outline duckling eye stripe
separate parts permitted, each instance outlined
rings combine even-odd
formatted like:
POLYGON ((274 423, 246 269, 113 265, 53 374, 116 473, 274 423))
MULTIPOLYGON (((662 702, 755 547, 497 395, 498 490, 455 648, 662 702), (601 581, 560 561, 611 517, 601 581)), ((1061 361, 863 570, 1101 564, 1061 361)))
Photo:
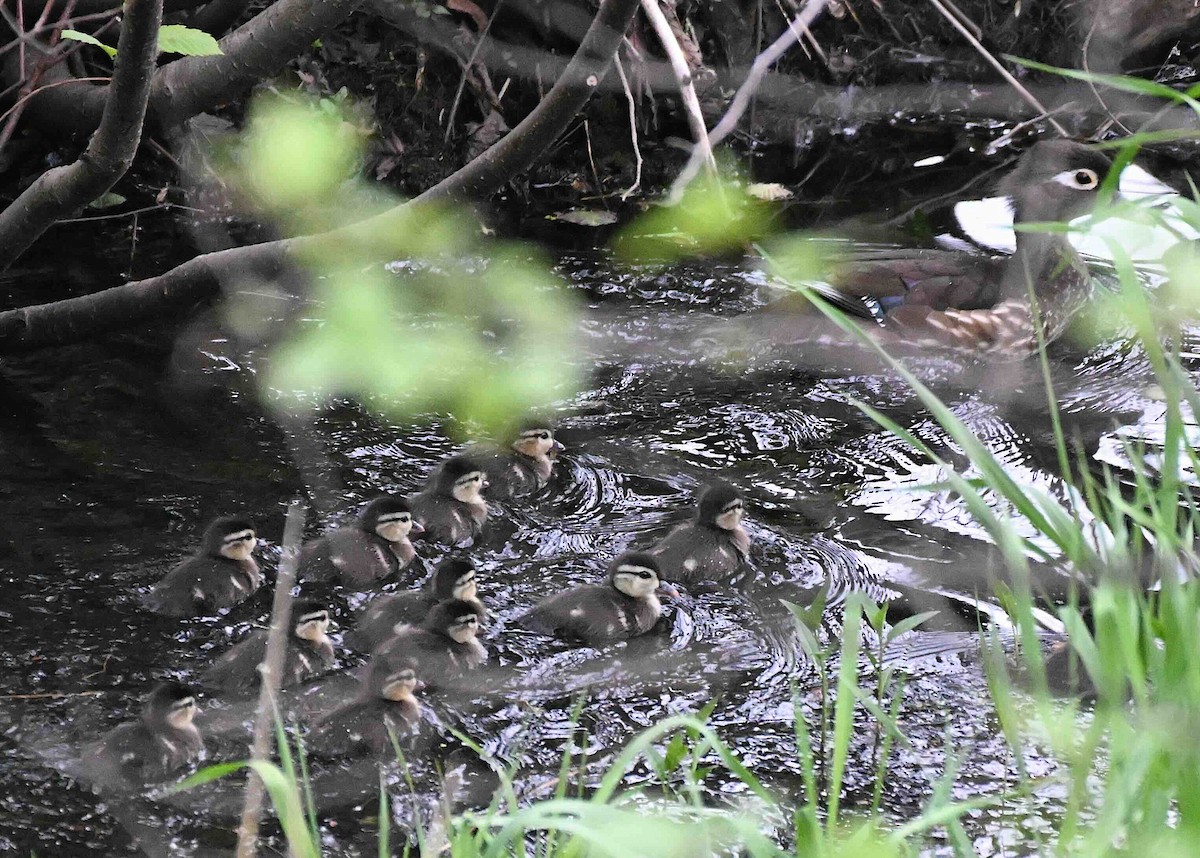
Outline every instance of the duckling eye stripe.
POLYGON ((647 574, 653 574, 653 570, 643 567, 631 565, 623 565, 617 568, 617 572, 627 574, 643 576, 647 574))
POLYGON ((323 621, 328 619, 327 612, 318 612, 301 616, 299 620, 300 625, 312 622, 323 621))
POLYGON ((223 544, 231 544, 237 542, 254 538, 255 534, 253 530, 245 530, 240 532, 228 535, 223 538, 223 544))
POLYGON ((410 517, 410 513, 392 513, 379 516, 378 523, 383 524, 407 521, 410 517))
POLYGON ((476 576, 472 573, 463 576, 456 581, 456 586, 464 586, 474 581, 476 576))
POLYGON ((722 512, 725 513, 740 509, 742 508, 742 504, 739 500, 739 502, 734 502, 727 505, 722 509, 722 512))
POLYGON ((193 706, 195 701, 193 697, 186 697, 175 702, 172 706, 173 709, 178 709, 187 708, 193 706))

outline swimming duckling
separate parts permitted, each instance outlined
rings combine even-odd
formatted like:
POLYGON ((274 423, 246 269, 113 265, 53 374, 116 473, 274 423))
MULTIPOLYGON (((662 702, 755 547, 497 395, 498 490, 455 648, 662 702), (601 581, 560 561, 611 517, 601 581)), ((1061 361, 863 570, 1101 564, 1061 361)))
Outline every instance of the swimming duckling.
POLYGON ((741 525, 744 509, 743 497, 732 485, 719 483, 708 487, 700 494, 698 513, 693 521, 679 526, 648 551, 659 560, 664 573, 674 582, 686 585, 708 582, 730 583, 749 556, 750 540, 741 525))
POLYGON ((459 599, 450 599, 440 602, 432 608, 420 626, 405 626, 385 640, 373 653, 372 658, 381 656, 389 658, 408 657, 418 663, 417 671, 432 688, 443 677, 459 674, 484 664, 487 659, 487 651, 476 638, 484 612, 478 603, 459 599))
POLYGON ((172 616, 180 617, 201 615, 229 608, 243 601, 261 586, 262 577, 252 553, 257 545, 256 533, 252 522, 242 517, 221 517, 211 523, 204 533, 201 546, 196 554, 177 565, 151 590, 148 601, 154 610, 172 616))
POLYGON ((484 610, 476 595, 476 573, 474 564, 469 558, 446 558, 438 566, 432 578, 420 590, 379 596, 370 603, 357 622, 354 637, 354 645, 364 651, 372 651, 404 625, 421 623, 438 602, 448 599, 457 599, 469 602, 484 610))
POLYGON ((511 452, 500 452, 481 458, 490 486, 488 493, 489 497, 508 498, 534 493, 545 485, 551 476, 555 460, 565 449, 564 445, 555 439, 553 431, 545 421, 533 421, 523 424, 511 444, 511 452))
POLYGON ((482 464, 467 456, 454 456, 442 463, 431 477, 426 489, 416 496, 412 504, 414 517, 424 526, 429 539, 454 545, 473 539, 480 534, 488 514, 487 504, 481 493, 488 485, 482 464))
POLYGON ((365 589, 407 567, 415 557, 415 551, 409 539, 410 534, 421 534, 424 526, 414 520, 411 506, 405 498, 386 496, 377 498, 368 503, 353 526, 341 527, 304 546, 299 560, 300 578, 304 581, 317 581, 335 578, 346 587, 365 589))
POLYGON ((170 681, 157 685, 147 697, 138 721, 121 724, 86 749, 83 756, 83 769, 89 778, 99 785, 107 788, 140 786, 150 782, 161 781, 199 758, 204 749, 203 738, 192 720, 198 711, 194 690, 178 682, 170 681))
POLYGON ((628 552, 616 558, 608 568, 608 585, 581 586, 542 600, 527 614, 520 619, 521 624, 530 630, 585 642, 594 645, 637 637, 652 630, 660 617, 662 609, 656 594, 678 595, 672 586, 660 580, 660 569, 657 557, 643 552, 628 552))
POLYGON ((376 655, 370 661, 358 695, 355 699, 327 714, 316 723, 306 739, 306 747, 315 754, 331 758, 339 758, 369 754, 387 756, 393 755, 392 735, 400 737, 415 731, 420 721, 420 706, 413 693, 424 686, 417 677, 417 661, 407 656, 376 655))
MULTIPOLYGON (((293 633, 288 639, 280 687, 297 684, 322 673, 330 668, 334 660, 334 650, 327 633, 330 623, 329 612, 325 606, 313 601, 297 601, 292 608, 293 633)), ((257 686, 261 679, 260 665, 265 661, 269 629, 258 629, 221 656, 199 679, 207 687, 242 690, 257 686)))

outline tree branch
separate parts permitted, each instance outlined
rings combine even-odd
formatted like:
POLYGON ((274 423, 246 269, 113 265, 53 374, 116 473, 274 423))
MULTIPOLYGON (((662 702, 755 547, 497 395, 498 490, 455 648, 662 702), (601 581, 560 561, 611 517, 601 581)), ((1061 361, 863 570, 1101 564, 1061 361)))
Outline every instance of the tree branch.
POLYGON ((124 25, 120 36, 112 83, 99 127, 84 153, 72 164, 46 171, 9 206, 0 215, 0 269, 6 268, 53 223, 106 193, 125 173, 132 163, 139 144, 149 96, 151 78, 157 53, 157 37, 162 16, 163 0, 126 0, 124 25))
MULTIPOLYGON (((277 241, 203 254, 164 274, 77 298, 0 312, 0 354, 63 344, 189 308, 218 294, 222 280, 231 284, 248 278, 265 279, 276 277, 303 250, 332 239, 329 234, 277 241)), ((529 167, 566 128, 591 95, 615 54, 640 0, 603 0, 598 14, 567 69, 540 104, 500 142, 413 201, 358 225, 371 231, 409 218, 406 206, 486 197, 529 167)))

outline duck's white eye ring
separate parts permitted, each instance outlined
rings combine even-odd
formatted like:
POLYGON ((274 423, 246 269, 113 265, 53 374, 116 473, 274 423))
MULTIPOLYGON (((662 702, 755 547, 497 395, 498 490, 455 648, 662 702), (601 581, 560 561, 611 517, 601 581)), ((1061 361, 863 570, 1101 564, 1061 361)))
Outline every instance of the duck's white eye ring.
POLYGON ((1065 171, 1054 176, 1054 181, 1067 187, 1082 190, 1092 190, 1098 187, 1100 183, 1100 177, 1097 172, 1089 168, 1080 168, 1073 170, 1065 171))

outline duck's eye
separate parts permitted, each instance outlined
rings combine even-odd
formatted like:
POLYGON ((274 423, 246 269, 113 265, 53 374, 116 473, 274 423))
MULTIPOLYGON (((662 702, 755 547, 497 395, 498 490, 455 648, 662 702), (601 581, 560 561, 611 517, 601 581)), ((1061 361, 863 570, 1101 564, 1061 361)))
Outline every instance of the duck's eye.
POLYGON ((646 571, 642 571, 638 573, 640 578, 648 580, 652 577, 652 573, 646 571))
POLYGON ((550 436, 549 432, 540 432, 537 437, 542 440, 548 440, 550 436))
POLYGON ((1099 182, 1099 177, 1095 172, 1089 169, 1076 170, 1075 177, 1075 181, 1078 186, 1082 188, 1089 189, 1096 187, 1099 182))
POLYGON ((1100 183, 1100 176, 1096 171, 1089 168, 1080 168, 1058 174, 1054 177, 1054 181, 1067 187, 1080 190, 1091 190, 1097 188, 1100 183))

